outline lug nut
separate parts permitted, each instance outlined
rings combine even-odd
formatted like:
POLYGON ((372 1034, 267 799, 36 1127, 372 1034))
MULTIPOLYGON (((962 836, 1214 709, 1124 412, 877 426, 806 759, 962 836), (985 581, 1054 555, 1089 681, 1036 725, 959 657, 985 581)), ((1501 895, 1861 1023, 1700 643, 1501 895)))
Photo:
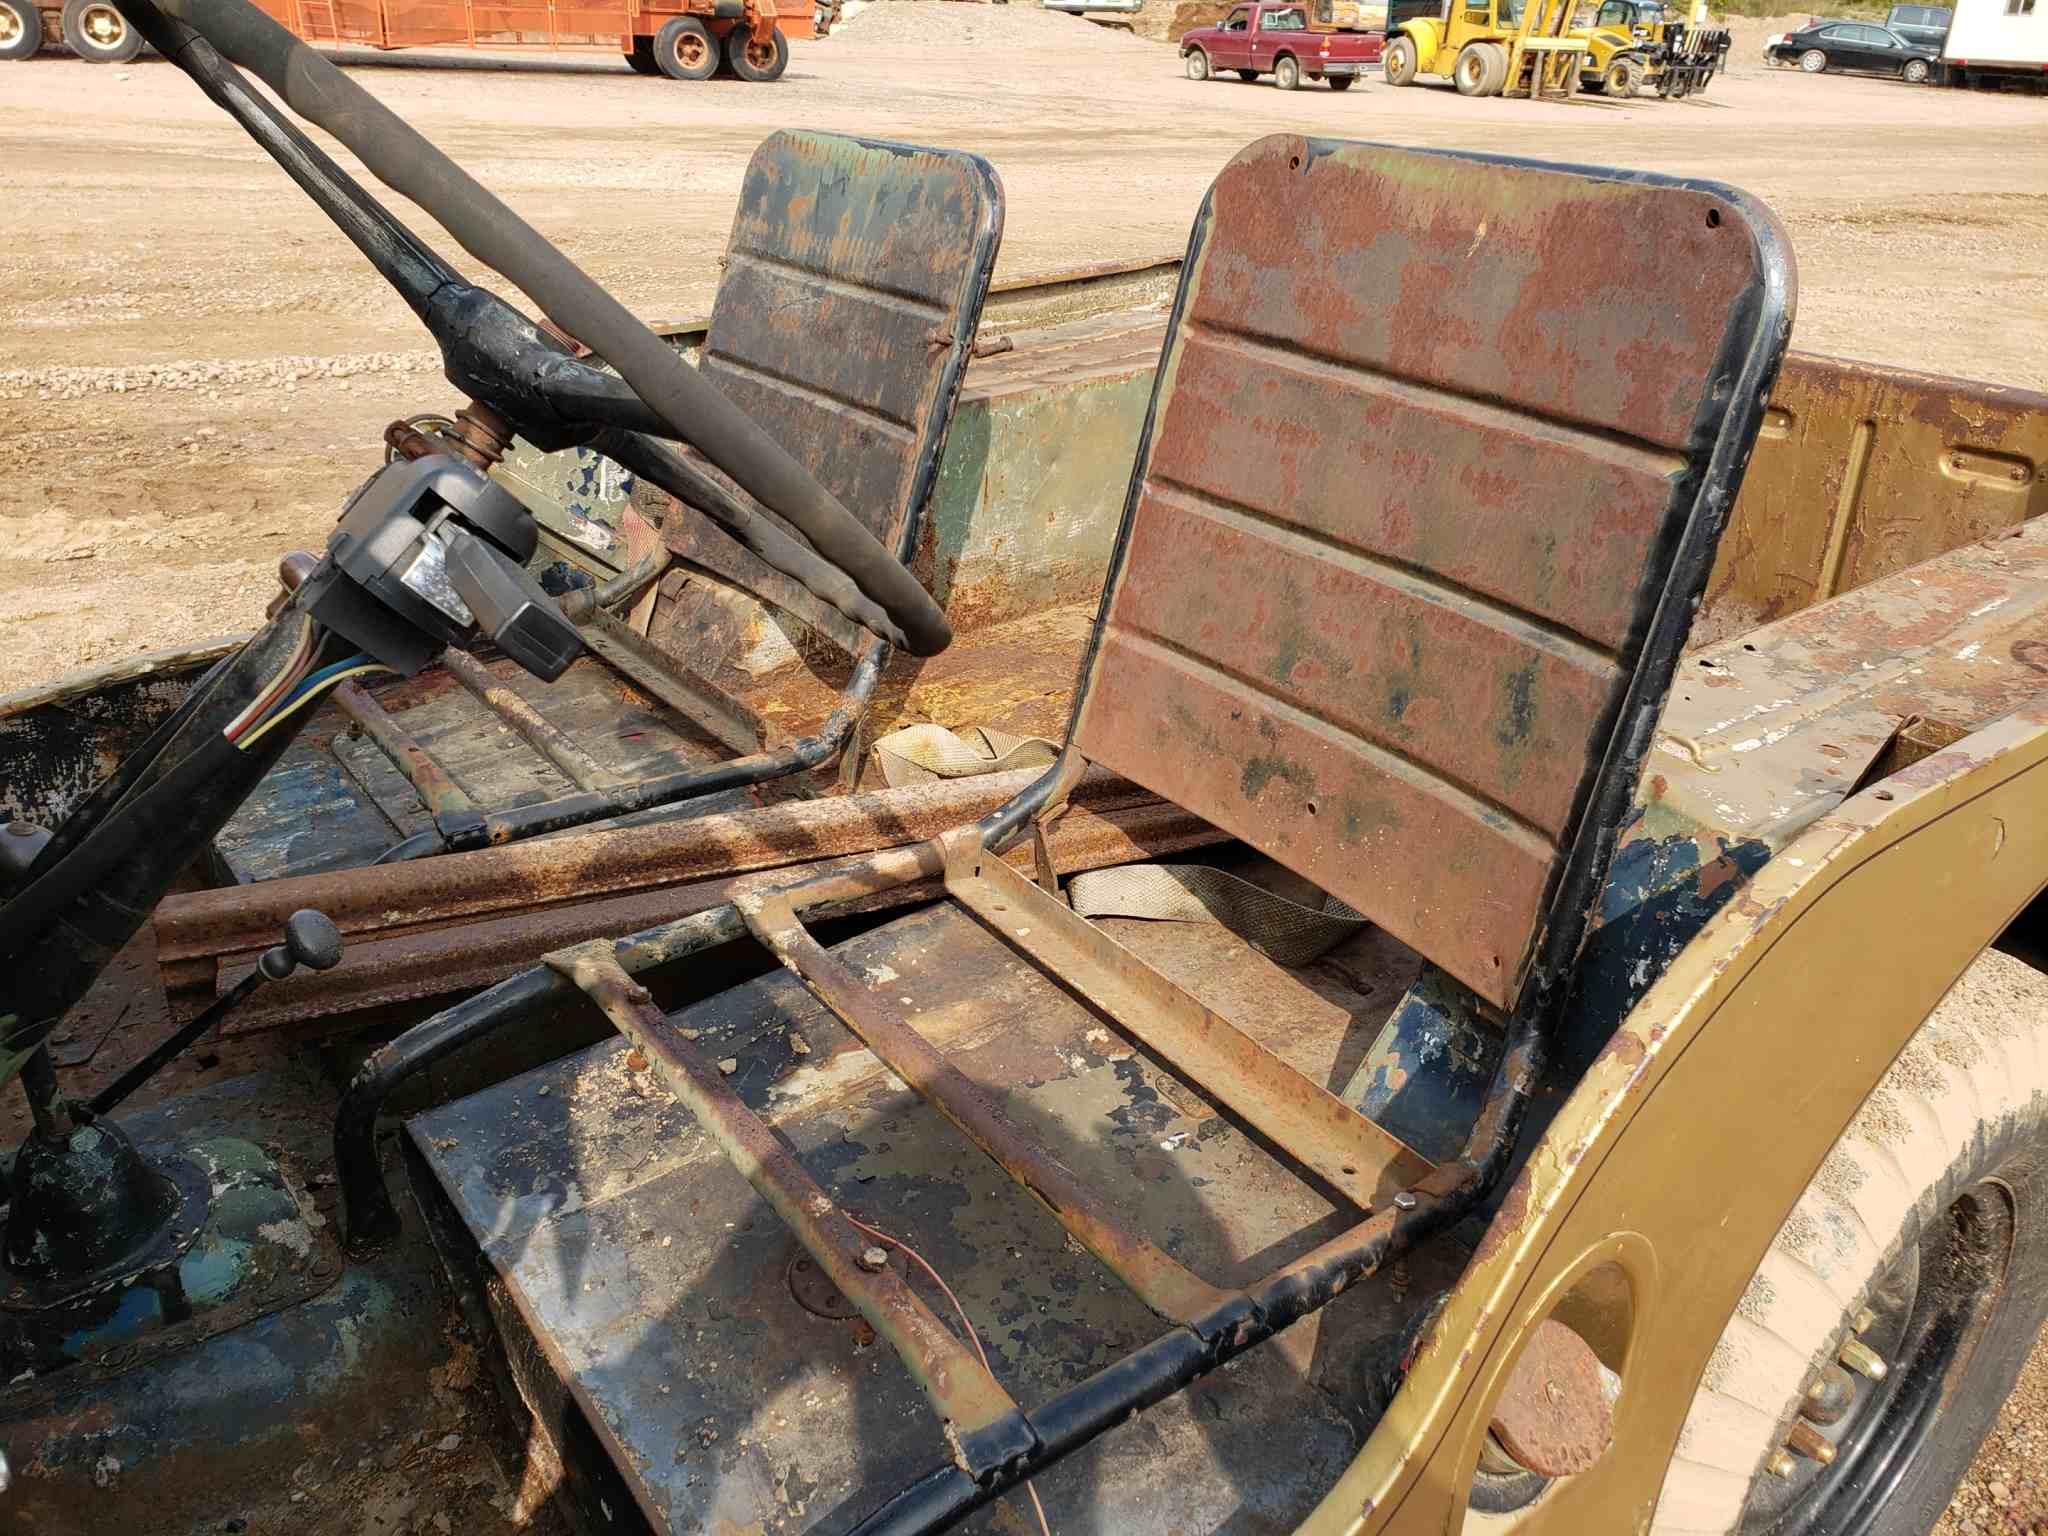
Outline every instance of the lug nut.
POLYGON ((1843 1344, 1838 1355, 1842 1365, 1874 1382, 1883 1381, 1888 1373, 1888 1367, 1884 1359, 1859 1340, 1852 1338, 1843 1344))
POLYGON ((1783 1449, 1778 1449, 1772 1453, 1767 1463, 1767 1469, 1771 1475, 1783 1480, 1789 1480, 1795 1475, 1797 1464, 1793 1457, 1783 1449))
POLYGON ((858 1259, 860 1267, 868 1272, 878 1272, 886 1268, 888 1261, 887 1251, 879 1245, 870 1245, 863 1250, 858 1259))
POLYGON ((1796 1454, 1824 1466, 1831 1465, 1836 1456, 1836 1448, 1833 1442, 1803 1421, 1795 1420, 1786 1438, 1786 1447, 1796 1454))
POLYGON ((1874 1312, 1866 1307, 1858 1311, 1852 1322, 1852 1333, 1859 1335, 1865 1333, 1874 1325, 1876 1320, 1874 1312))

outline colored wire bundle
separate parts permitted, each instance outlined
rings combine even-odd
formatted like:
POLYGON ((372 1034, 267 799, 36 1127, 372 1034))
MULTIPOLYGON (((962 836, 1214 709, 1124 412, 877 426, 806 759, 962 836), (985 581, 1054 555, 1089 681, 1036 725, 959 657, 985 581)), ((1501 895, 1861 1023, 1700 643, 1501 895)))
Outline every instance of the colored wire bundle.
POLYGON ((360 653, 309 672, 325 633, 309 618, 303 618, 299 639, 287 661, 249 704, 222 729, 224 737, 245 751, 271 730, 346 680, 369 673, 393 671, 360 653))
POLYGON ((395 671, 371 660, 365 654, 359 653, 322 668, 305 677, 280 699, 275 708, 234 738, 238 747, 246 750, 267 733, 343 682, 365 674, 395 671))

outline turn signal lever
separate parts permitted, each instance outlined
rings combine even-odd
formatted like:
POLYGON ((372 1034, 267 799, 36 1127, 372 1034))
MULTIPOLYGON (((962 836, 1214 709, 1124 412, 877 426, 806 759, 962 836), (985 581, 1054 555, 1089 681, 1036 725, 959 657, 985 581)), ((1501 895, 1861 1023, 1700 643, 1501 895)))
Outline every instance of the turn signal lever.
POLYGON ((344 510, 324 558, 300 586, 296 604, 319 624, 337 632, 379 662, 407 676, 417 672, 450 645, 468 647, 484 636, 525 669, 545 681, 554 681, 584 650, 579 633, 524 568, 537 546, 536 523, 515 497, 453 453, 391 463, 364 484, 344 510))

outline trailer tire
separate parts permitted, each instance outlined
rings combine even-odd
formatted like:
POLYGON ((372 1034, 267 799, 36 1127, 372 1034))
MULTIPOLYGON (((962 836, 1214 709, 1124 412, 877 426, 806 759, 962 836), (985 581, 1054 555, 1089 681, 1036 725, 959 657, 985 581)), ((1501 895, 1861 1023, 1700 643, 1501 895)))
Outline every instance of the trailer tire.
POLYGON ((1193 82, 1205 82, 1211 78, 1211 67, 1208 57, 1204 51, 1199 48, 1191 48, 1183 55, 1185 75, 1193 82))
POLYGON ((0 0, 0 62, 30 58, 40 49, 43 36, 41 15, 32 0, 0 0))
POLYGON ((1906 62, 1902 70, 1902 77, 1906 83, 1921 84, 1927 83, 1931 72, 1926 60, 1914 59, 1906 62))
POLYGON ((62 30, 66 43, 78 57, 92 62, 118 64, 129 62, 139 54, 143 45, 142 36, 108 0, 68 0, 62 14, 62 30))
POLYGON ((672 18, 659 29, 653 41, 653 56, 662 73, 672 79, 684 81, 699 81, 709 78, 718 68, 720 57, 719 43, 702 21, 693 16, 683 15, 672 18))
POLYGON ((1294 91, 1300 86, 1301 75, 1299 62, 1292 55, 1282 54, 1275 59, 1273 72, 1275 87, 1283 91, 1294 91))
POLYGON ((2013 1387, 2048 1309, 2048 976, 1994 949, 1981 955, 1913 1035, 1828 1155, 1781 1227, 1723 1332, 1684 1420, 1650 1533, 1770 1531, 1922 1536, 1938 1519, 2013 1387), (1768 1468, 1820 1375, 1834 1376, 1836 1355, 1857 1341, 1886 1363, 1880 1379, 1846 1374, 1855 1396, 1841 1416, 1817 1427, 1838 1447, 1830 1464, 1792 1456, 1790 1479, 1768 1468))
POLYGON ((787 68, 789 57, 789 44, 779 27, 772 31, 767 42, 757 42, 746 28, 736 25, 725 39, 724 56, 733 73, 743 80, 752 83, 770 83, 780 78, 787 68))

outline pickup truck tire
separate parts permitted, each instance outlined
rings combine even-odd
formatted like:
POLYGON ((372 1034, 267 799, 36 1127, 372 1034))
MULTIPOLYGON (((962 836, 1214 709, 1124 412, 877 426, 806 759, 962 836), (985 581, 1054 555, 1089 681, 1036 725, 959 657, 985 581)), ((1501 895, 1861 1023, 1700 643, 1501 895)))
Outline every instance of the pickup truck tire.
POLYGON ((1325 77, 1326 82, 1331 90, 1340 92, 1348 90, 1355 84, 1357 76, 1352 75, 1330 75, 1325 77))
POLYGON ((1390 86, 1409 86, 1415 83, 1418 72, 1418 51, 1412 39, 1404 35, 1394 39, 1388 44, 1383 59, 1383 78, 1390 86))
POLYGON ((789 63, 789 46, 786 38, 779 28, 772 32, 768 41, 758 43, 744 26, 736 25, 727 35, 723 48, 725 62, 741 80, 753 83, 769 83, 781 78, 789 63))
POLYGON ((1282 54, 1276 58, 1273 71, 1275 87, 1283 91, 1294 91, 1300 86, 1301 74, 1299 62, 1291 55, 1282 54))
POLYGON ((1211 78, 1211 69, 1208 57, 1199 47, 1188 50, 1183 56, 1185 73, 1190 80, 1198 82, 1206 81, 1211 78))
POLYGON ((719 43, 702 21, 692 15, 675 16, 661 27, 654 38, 653 55, 662 73, 672 79, 683 81, 707 80, 719 67, 721 52, 719 43))
POLYGON ((41 16, 32 0, 0 0, 0 61, 16 60, 32 57, 40 48, 43 36, 41 16))
POLYGON ((1915 59, 1906 62, 1902 70, 1902 78, 1908 83, 1921 84, 1927 81, 1931 72, 1928 64, 1925 60, 1915 59))
POLYGON ((118 64, 132 61, 144 46, 142 36, 108 0, 69 0, 62 13, 62 30, 66 43, 78 57, 92 62, 118 64))
POLYGON ((1650 1533, 1774 1532, 1774 1536, 1922 1536, 1934 1526, 2012 1388, 2048 1310, 2048 975, 1994 949, 1981 955, 1915 1033, 1839 1139, 1780 1228, 1715 1348, 1681 1429, 1650 1533), (1837 1448, 1828 1464, 1780 1449, 1800 1418, 1837 1448), (1814 1407, 1810 1389, 1825 1381, 1854 1392, 1847 1402, 1814 1407), (1836 1365, 1853 1344, 1869 1351, 1854 1372, 1836 1365))

